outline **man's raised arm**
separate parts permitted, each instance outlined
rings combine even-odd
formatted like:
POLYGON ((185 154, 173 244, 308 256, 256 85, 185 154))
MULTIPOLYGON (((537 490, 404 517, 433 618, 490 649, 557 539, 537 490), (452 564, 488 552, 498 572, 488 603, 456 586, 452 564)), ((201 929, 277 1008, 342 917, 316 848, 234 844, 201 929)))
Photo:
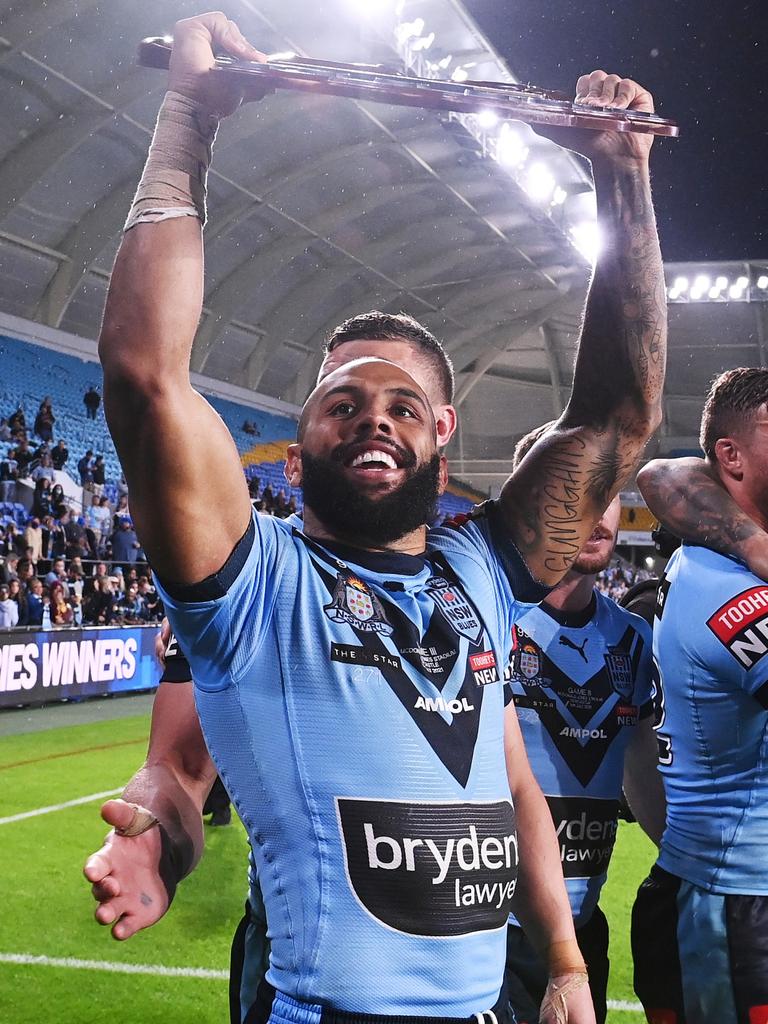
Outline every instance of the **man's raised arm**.
POLYGON ((246 529, 250 514, 249 496, 237 452, 227 428, 208 403, 192 389, 189 377, 190 353, 202 307, 203 289, 202 225, 205 215, 205 177, 218 120, 238 107, 241 97, 212 69, 214 48, 248 59, 263 59, 223 14, 210 14, 176 23, 169 90, 164 101, 149 156, 111 277, 99 347, 104 374, 104 409, 130 489, 131 507, 145 551, 162 579, 192 584, 219 570, 246 529))
POLYGON ((638 486, 648 506, 662 525, 682 540, 708 547, 720 553, 740 558, 755 575, 768 580, 768 534, 744 512, 724 487, 707 459, 687 458, 652 460, 638 474, 638 486))
MULTIPOLYGON (((590 289, 574 373, 573 389, 567 408, 555 426, 536 443, 502 490, 500 503, 503 519, 534 575, 552 586, 562 578, 590 535, 604 509, 629 476, 661 417, 661 399, 665 367, 667 323, 663 268, 651 198, 649 168, 650 136, 615 132, 565 132, 561 129, 541 133, 587 156, 592 162, 602 246, 590 289)), ((652 96, 635 82, 599 71, 578 79, 577 98, 587 103, 652 112, 652 96)))

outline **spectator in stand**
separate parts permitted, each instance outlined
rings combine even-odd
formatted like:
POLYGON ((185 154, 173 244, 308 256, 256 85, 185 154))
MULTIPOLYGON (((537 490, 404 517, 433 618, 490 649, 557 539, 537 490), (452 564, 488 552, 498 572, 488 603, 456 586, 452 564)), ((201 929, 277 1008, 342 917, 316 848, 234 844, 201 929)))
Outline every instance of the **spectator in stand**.
POLYGON ((69 452, 66 446, 66 442, 62 439, 60 439, 52 450, 51 455, 52 463, 56 471, 61 471, 68 460, 69 452))
POLYGON ((274 514, 280 518, 284 518, 288 515, 287 508, 287 499, 284 488, 281 488, 276 496, 274 504, 274 514))
POLYGON ((10 598, 9 587, 5 582, 0 585, 0 629, 5 629, 14 628, 18 622, 19 611, 17 603, 10 598))
POLYGON ((11 415, 8 421, 9 428, 12 434, 16 436, 23 436, 26 430, 26 421, 22 406, 19 404, 17 408, 11 415))
POLYGON ((44 441, 49 442, 53 441, 53 425, 55 422, 50 396, 46 396, 41 403, 34 424, 33 433, 44 441))
POLYGON ((147 576, 143 575, 138 578, 138 593, 144 604, 147 621, 158 621, 162 618, 161 609, 161 602, 158 594, 147 576))
POLYGON ((127 586, 126 593, 119 605, 119 608, 122 620, 125 624, 133 625, 140 624, 146 621, 146 617, 144 603, 138 593, 138 589, 136 584, 132 583, 127 586))
POLYGON ((74 556, 69 563, 67 570, 67 582, 70 593, 70 598, 74 593, 82 596, 84 588, 84 570, 81 558, 78 556, 74 556))
POLYGON ((89 597, 98 586, 103 579, 107 578, 107 566, 105 562, 101 561, 93 566, 91 575, 84 576, 84 589, 83 593, 85 598, 89 597))
POLYGON ((0 442, 7 442, 11 440, 12 434, 7 418, 0 418, 0 442))
POLYGON ((272 487, 270 483, 267 483, 266 487, 262 490, 261 499, 264 503, 266 513, 271 514, 274 506, 274 495, 272 487))
POLYGON ((99 393, 92 384, 83 396, 83 404, 85 405, 87 417, 91 420, 95 420, 101 403, 101 397, 99 393))
POLYGON ((118 496, 118 502, 113 517, 112 525, 113 531, 118 530, 123 520, 130 520, 131 518, 128 503, 128 494, 118 496))
POLYGON ((41 626, 43 613, 43 585, 41 580, 34 576, 29 582, 26 595, 28 614, 27 626, 41 626))
POLYGON ((12 447, 8 451, 5 459, 0 464, 0 501, 9 502, 15 501, 16 491, 16 482, 19 476, 18 469, 18 464, 16 456, 16 449, 12 447))
POLYGON ((52 487, 50 502, 52 515, 56 518, 60 517, 66 510, 65 496, 62 485, 57 483, 52 487))
POLYGON ((92 471, 93 477, 92 489, 97 496, 102 496, 105 480, 106 467, 103 455, 99 454, 95 458, 92 471))
POLYGON ((88 553, 88 545, 84 529, 68 508, 60 518, 60 522, 65 538, 65 547, 64 554, 66 558, 70 559, 76 556, 82 556, 88 553))
POLYGON ((46 576, 44 581, 49 590, 57 583, 64 587, 65 597, 69 594, 64 558, 59 557, 54 559, 51 569, 46 576))
POLYGON ((93 468, 94 454, 92 450, 88 449, 83 456, 78 462, 77 467, 79 473, 80 485, 85 488, 90 488, 93 481, 93 468))
POLYGON ((35 516, 29 519, 23 535, 25 549, 31 549, 31 561, 36 564, 41 560, 43 551, 43 532, 41 526, 40 519, 35 516))
POLYGON ((19 558, 16 569, 17 575, 25 592, 29 590, 29 585, 36 574, 35 569, 36 564, 29 556, 25 555, 24 557, 19 558))
POLYGON ((20 580, 17 578, 11 580, 8 585, 9 594, 9 598, 16 603, 18 610, 17 625, 21 627, 29 624, 29 611, 27 599, 22 587, 20 580))
POLYGON ((7 584, 13 579, 19 578, 17 571, 19 558, 16 553, 11 553, 4 556, 0 559, 0 582, 7 584))
POLYGON ((33 515, 42 520, 46 516, 50 514, 51 510, 51 482, 46 476, 37 480, 33 496, 32 509, 33 515))
POLYGON ((28 476, 30 469, 30 465, 34 457, 33 452, 30 450, 28 440, 22 439, 16 447, 16 459, 18 466, 18 479, 21 480, 28 476))
POLYGON ((128 488, 124 473, 121 472, 120 478, 117 484, 117 491, 118 499, 125 497, 126 501, 126 506, 127 508, 128 494, 128 488))
POLYGON ((252 476, 248 482, 249 495, 252 501, 258 500, 259 496, 260 477, 256 476, 252 476))
POLYGON ((288 502, 287 511, 287 516, 297 514, 297 504, 296 497, 292 494, 288 502))
POLYGON ((84 621, 96 625, 111 625, 117 616, 117 603, 110 577, 94 578, 94 590, 86 600, 84 606, 84 621))
POLYGON ((94 496, 92 507, 89 511, 91 522, 91 528, 94 534, 95 541, 96 545, 97 557, 100 557, 102 553, 105 539, 109 534, 112 520, 112 515, 107 497, 102 497, 94 496))
POLYGON ((5 534, 2 543, 0 543, 0 554, 7 557, 8 555, 15 554, 18 558, 23 554, 26 547, 23 536, 18 530, 14 522, 9 522, 5 528, 5 534))
POLYGON ((260 431, 256 423, 246 419, 243 423, 242 427, 242 431, 250 436, 260 436, 260 431))
POLYGON ((42 479, 47 479, 52 485, 55 481, 55 471, 50 453, 43 453, 38 464, 31 473, 31 478, 36 484, 42 479))
POLYGON ((67 599, 63 584, 57 581, 52 583, 50 587, 50 599, 51 621, 52 625, 57 626, 68 626, 72 624, 73 616, 73 610, 67 599))

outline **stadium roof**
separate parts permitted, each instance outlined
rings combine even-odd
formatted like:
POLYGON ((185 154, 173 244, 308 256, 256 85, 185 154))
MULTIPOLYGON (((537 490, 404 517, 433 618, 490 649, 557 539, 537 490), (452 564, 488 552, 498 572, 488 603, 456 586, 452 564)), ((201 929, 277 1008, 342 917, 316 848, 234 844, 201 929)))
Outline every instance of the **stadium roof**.
MULTIPOLYGON (((341 319, 364 309, 408 310, 444 339, 456 365, 461 427, 450 453, 453 472, 485 491, 502 480, 511 443, 528 428, 561 412, 570 384, 573 353, 590 266, 583 254, 594 206, 584 166, 520 125, 510 129, 468 118, 342 99, 279 93, 241 110, 220 132, 210 184, 205 310, 193 352, 193 370, 293 404, 301 403, 317 373, 324 334, 341 319)), ((0 5, 0 72, 4 84, 0 131, 0 311, 89 338, 97 335, 108 276, 165 83, 165 75, 134 66, 138 37, 169 32, 174 21, 206 6, 198 0, 162 0, 140 7, 128 0, 21 0, 0 5)), ((226 10, 256 45, 268 52, 288 50, 338 60, 404 62, 421 73, 512 81, 512 74, 457 0, 331 0, 321 5, 302 0, 233 0, 226 10)), ((710 377, 730 365, 766 363, 764 264, 703 270, 670 268, 670 280, 703 272, 730 282, 719 294, 679 292, 672 307, 673 336, 663 450, 694 448, 702 394, 710 377), (746 274, 749 285, 729 296, 732 281, 746 274)))

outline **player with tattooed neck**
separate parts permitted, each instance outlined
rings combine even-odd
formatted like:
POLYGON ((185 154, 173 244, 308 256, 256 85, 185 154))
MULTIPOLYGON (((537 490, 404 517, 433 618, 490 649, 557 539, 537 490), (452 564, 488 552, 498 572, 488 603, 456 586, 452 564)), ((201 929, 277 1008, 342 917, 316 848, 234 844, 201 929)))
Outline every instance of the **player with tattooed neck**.
MULTIPOLYGON (((205 217, 205 173, 218 121, 236 110, 242 98, 232 80, 211 72, 214 50, 264 61, 223 14, 208 14, 176 24, 170 86, 112 276, 99 348, 105 375, 105 409, 131 489, 133 514, 156 573, 171 624, 191 665, 198 711, 212 756, 248 830, 269 924, 271 951, 267 976, 255 991, 256 969, 246 962, 233 1016, 251 1021, 297 1012, 311 1024, 329 1015, 367 1014, 373 1024, 399 1016, 465 1019, 497 1004, 503 973, 506 919, 512 906, 550 970, 541 1021, 592 1024, 594 1017, 562 877, 554 828, 525 756, 513 707, 504 712, 501 679, 514 618, 561 580, 659 422, 666 335, 663 273, 650 198, 648 136, 607 132, 547 132, 592 160, 605 245, 592 281, 569 406, 504 485, 500 498, 455 527, 428 531, 425 522, 446 482, 446 462, 437 456, 453 421, 435 414, 429 390, 384 353, 334 365, 307 400, 285 470, 292 486, 306 486, 303 522, 253 516, 238 456, 221 420, 191 387, 187 365, 202 305, 202 223, 205 217), (359 514, 347 514, 352 490, 359 514)), ((85 867, 98 901, 97 919, 123 938, 152 921, 135 906, 162 869, 172 888, 199 856, 199 808, 147 784, 151 805, 135 810, 118 802, 121 829, 85 867)), ((635 82, 597 71, 578 80, 577 95, 587 103, 652 110, 651 96, 635 82)), ((160 897, 154 919, 169 905, 160 897)))

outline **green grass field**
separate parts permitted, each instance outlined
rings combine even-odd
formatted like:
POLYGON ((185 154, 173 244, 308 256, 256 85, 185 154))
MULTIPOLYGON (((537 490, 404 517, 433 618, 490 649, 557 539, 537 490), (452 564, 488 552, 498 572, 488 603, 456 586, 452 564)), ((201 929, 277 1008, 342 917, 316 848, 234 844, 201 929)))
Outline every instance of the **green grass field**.
MULTIPOLYGON (((105 830, 97 813, 101 798, 15 821, 6 818, 120 788, 144 757, 149 718, 145 715, 86 725, 67 725, 47 731, 7 735, 0 739, 0 848, 2 852, 0 920, 0 1023, 9 1024, 221 1024, 227 1019, 227 985, 221 977, 162 976, 158 973, 119 973, 117 967, 129 965, 226 971, 231 935, 240 916, 245 890, 247 844, 241 825, 207 830, 207 849, 199 868, 178 890, 172 910, 156 927, 120 944, 93 921, 93 901, 80 869, 87 854, 99 847, 105 830), (87 967, 65 964, 11 962, 11 957, 99 962, 87 967)), ((636 826, 622 826, 602 904, 612 926, 610 999, 634 1004, 628 938, 629 909, 637 886, 653 859, 653 849, 636 826)), ((644 1020, 642 1013, 629 1009, 610 1010, 609 1024, 635 1024, 644 1020)))

